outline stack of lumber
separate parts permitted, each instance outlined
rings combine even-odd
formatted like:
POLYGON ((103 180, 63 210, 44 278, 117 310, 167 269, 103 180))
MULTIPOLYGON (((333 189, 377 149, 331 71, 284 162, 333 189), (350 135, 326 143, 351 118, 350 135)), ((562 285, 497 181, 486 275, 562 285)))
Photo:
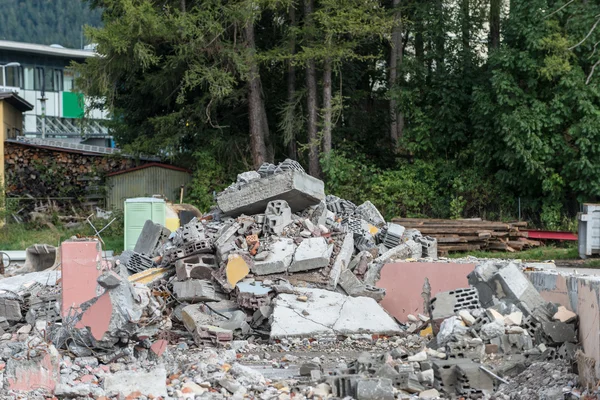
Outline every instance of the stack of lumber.
POLYGON ((528 232, 519 231, 519 228, 527 228, 527 222, 514 222, 508 223, 488 221, 477 219, 463 219, 457 220, 431 219, 395 218, 392 221, 401 225, 408 229, 417 229, 425 236, 430 236, 436 238, 438 242, 438 253, 442 256, 451 252, 483 250, 506 251, 511 252, 520 251, 526 248, 541 246, 540 242, 528 239, 528 232))

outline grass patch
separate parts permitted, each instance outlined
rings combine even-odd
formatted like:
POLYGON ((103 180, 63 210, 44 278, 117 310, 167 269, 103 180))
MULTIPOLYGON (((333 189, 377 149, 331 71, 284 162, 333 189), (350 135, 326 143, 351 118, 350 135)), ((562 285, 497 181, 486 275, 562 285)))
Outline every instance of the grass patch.
MULTIPOLYGON (((24 250, 28 247, 34 244, 48 244, 54 246, 58 246, 65 240, 76 235, 93 236, 93 231, 90 226, 69 229, 62 227, 57 227, 55 230, 48 227, 41 227, 30 224, 8 224, 0 229, 0 250, 24 250)), ((101 235, 105 243, 103 250, 112 250, 117 253, 123 252, 124 240, 123 236, 117 233, 113 234, 109 233, 101 235)))
MULTIPOLYGON (((540 261, 551 260, 570 260, 579 258, 578 249, 576 245, 565 247, 545 246, 512 253, 508 252, 477 251, 461 253, 451 253, 448 258, 460 258, 470 256, 481 258, 519 259, 540 261)), ((592 261, 598 261, 598 266, 600 266, 600 260, 589 260, 592 261)))

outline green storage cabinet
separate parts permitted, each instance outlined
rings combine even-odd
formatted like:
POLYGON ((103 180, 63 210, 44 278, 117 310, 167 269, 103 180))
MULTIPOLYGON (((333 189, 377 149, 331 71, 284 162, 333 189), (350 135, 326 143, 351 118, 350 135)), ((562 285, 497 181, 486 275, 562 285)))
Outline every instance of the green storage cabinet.
POLYGON ((152 198, 133 198, 125 200, 124 205, 124 246, 125 250, 133 250, 142 230, 144 225, 147 220, 151 220, 155 223, 165 226, 166 222, 166 204, 164 199, 152 198))

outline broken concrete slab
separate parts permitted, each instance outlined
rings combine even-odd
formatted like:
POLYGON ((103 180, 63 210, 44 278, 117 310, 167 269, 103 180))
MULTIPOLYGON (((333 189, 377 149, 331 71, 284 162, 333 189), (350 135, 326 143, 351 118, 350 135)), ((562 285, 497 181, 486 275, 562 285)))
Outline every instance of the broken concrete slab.
POLYGON ((292 262, 296 248, 296 247, 292 239, 286 239, 280 239, 271 244, 269 254, 264 261, 255 261, 254 265, 251 269, 254 274, 259 275, 266 275, 286 272, 292 262))
POLYGON ((309 270, 323 268, 329 265, 331 255, 333 250, 333 246, 328 244, 324 237, 316 237, 314 238, 308 238, 303 240, 296 249, 293 261, 287 270, 291 272, 305 271, 309 270))
POLYGON ((499 262, 489 261, 482 264, 478 265, 468 277, 470 285, 476 287, 479 293, 480 300, 483 307, 491 307, 494 303, 494 297, 516 305, 524 311, 527 315, 532 314, 537 318, 541 320, 549 320, 553 314, 549 315, 546 306, 546 302, 517 265, 513 262, 499 262))
POLYGON ((341 334, 345 335, 362 333, 395 335, 401 331, 398 325, 373 299, 364 297, 349 297, 338 293, 320 289, 297 289, 300 294, 309 297, 307 302, 298 301, 296 295, 286 294, 280 294, 274 301, 273 321, 270 335, 271 339, 290 337, 304 337, 327 336, 341 334))
POLYGON ((395 400, 394 389, 392 385, 392 380, 387 378, 375 378, 373 379, 360 379, 357 384, 357 400, 395 400))
POLYGON ((166 398, 167 396, 167 388, 166 383, 167 375, 164 367, 158 367, 149 371, 132 371, 134 370, 121 371, 111 374, 107 374, 104 379, 103 387, 107 395, 112 396, 121 394, 127 396, 138 391, 141 395, 166 398))
POLYGON ((41 388, 50 392, 54 391, 56 384, 60 382, 60 356, 54 345, 49 345, 46 351, 35 357, 28 357, 23 359, 10 357, 6 364, 6 377, 9 389, 19 391, 33 391, 41 388))
POLYGON ((562 343, 566 342, 575 343, 577 342, 577 338, 573 324, 569 324, 562 322, 555 321, 551 322, 542 322, 541 327, 544 334, 550 341, 552 343, 562 343))
POLYGON ((366 201, 360 205, 356 208, 355 212, 368 222, 373 225, 380 228, 386 224, 385 220, 377 208, 370 201, 366 201))
POLYGON ((343 270, 347 269, 351 261, 354 250, 354 242, 353 233, 347 233, 344 238, 338 254, 334 262, 330 272, 329 279, 329 288, 334 289, 338 284, 340 275, 343 270))
POLYGON ((285 200, 289 205, 292 212, 300 211, 325 199, 324 182, 300 171, 288 171, 283 173, 273 175, 251 181, 244 185, 238 190, 227 190, 217 195, 217 204, 224 214, 228 216, 237 216, 241 214, 255 214, 263 212, 270 201, 277 200, 285 200))
POLYGON ((146 220, 133 250, 137 253, 143 254, 149 256, 153 256, 155 250, 164 240, 168 238, 171 232, 163 226, 150 220, 146 220))
POLYGON ((8 321, 21 321, 23 317, 21 307, 21 302, 16 298, 0 297, 0 316, 8 321))
POLYGON ((62 317, 72 316, 78 313, 79 307, 84 303, 95 298, 100 294, 97 279, 101 275, 103 270, 101 246, 99 241, 95 240, 74 240, 63 242, 61 246, 61 267, 62 277, 61 282, 62 288, 62 317))
POLYGON ((341 274, 338 283, 347 294, 354 297, 369 297, 374 299, 379 302, 385 297, 385 289, 373 287, 366 285, 356 277, 352 271, 348 269, 344 269, 341 274))

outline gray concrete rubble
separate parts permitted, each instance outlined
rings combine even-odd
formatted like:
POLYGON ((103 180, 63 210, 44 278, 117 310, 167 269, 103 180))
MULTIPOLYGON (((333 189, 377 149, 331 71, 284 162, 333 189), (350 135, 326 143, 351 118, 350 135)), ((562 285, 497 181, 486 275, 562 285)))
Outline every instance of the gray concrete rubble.
MULTIPOLYGON (((546 301, 523 274, 521 263, 498 261, 481 262, 461 287, 440 289, 434 278, 416 304, 406 305, 408 324, 401 323, 385 311, 396 289, 378 287, 383 265, 401 260, 404 266, 430 265, 437 257, 437 241, 396 223, 387 223, 373 203, 366 201, 361 204, 324 193, 323 182, 307 175, 296 161, 286 160, 278 165, 264 164, 257 170, 239 174, 235 183, 217 196, 217 207, 172 231, 147 220, 135 247, 112 260, 103 258, 99 240, 76 238, 61 245, 60 270, 27 273, 0 279, 0 397, 148 399, 232 399, 289 400, 353 398, 360 400, 494 398, 495 393, 511 393, 496 400, 516 399, 511 383, 529 366, 533 379, 545 369, 547 376, 538 382, 547 398, 594 392, 598 380, 577 341, 594 326, 578 317, 589 304, 567 309, 546 301), (591 389, 585 392, 575 377, 571 385, 539 365, 557 365, 562 375, 569 376, 560 364, 578 365, 591 389)), ((425 282, 408 282, 421 289, 425 282)))

